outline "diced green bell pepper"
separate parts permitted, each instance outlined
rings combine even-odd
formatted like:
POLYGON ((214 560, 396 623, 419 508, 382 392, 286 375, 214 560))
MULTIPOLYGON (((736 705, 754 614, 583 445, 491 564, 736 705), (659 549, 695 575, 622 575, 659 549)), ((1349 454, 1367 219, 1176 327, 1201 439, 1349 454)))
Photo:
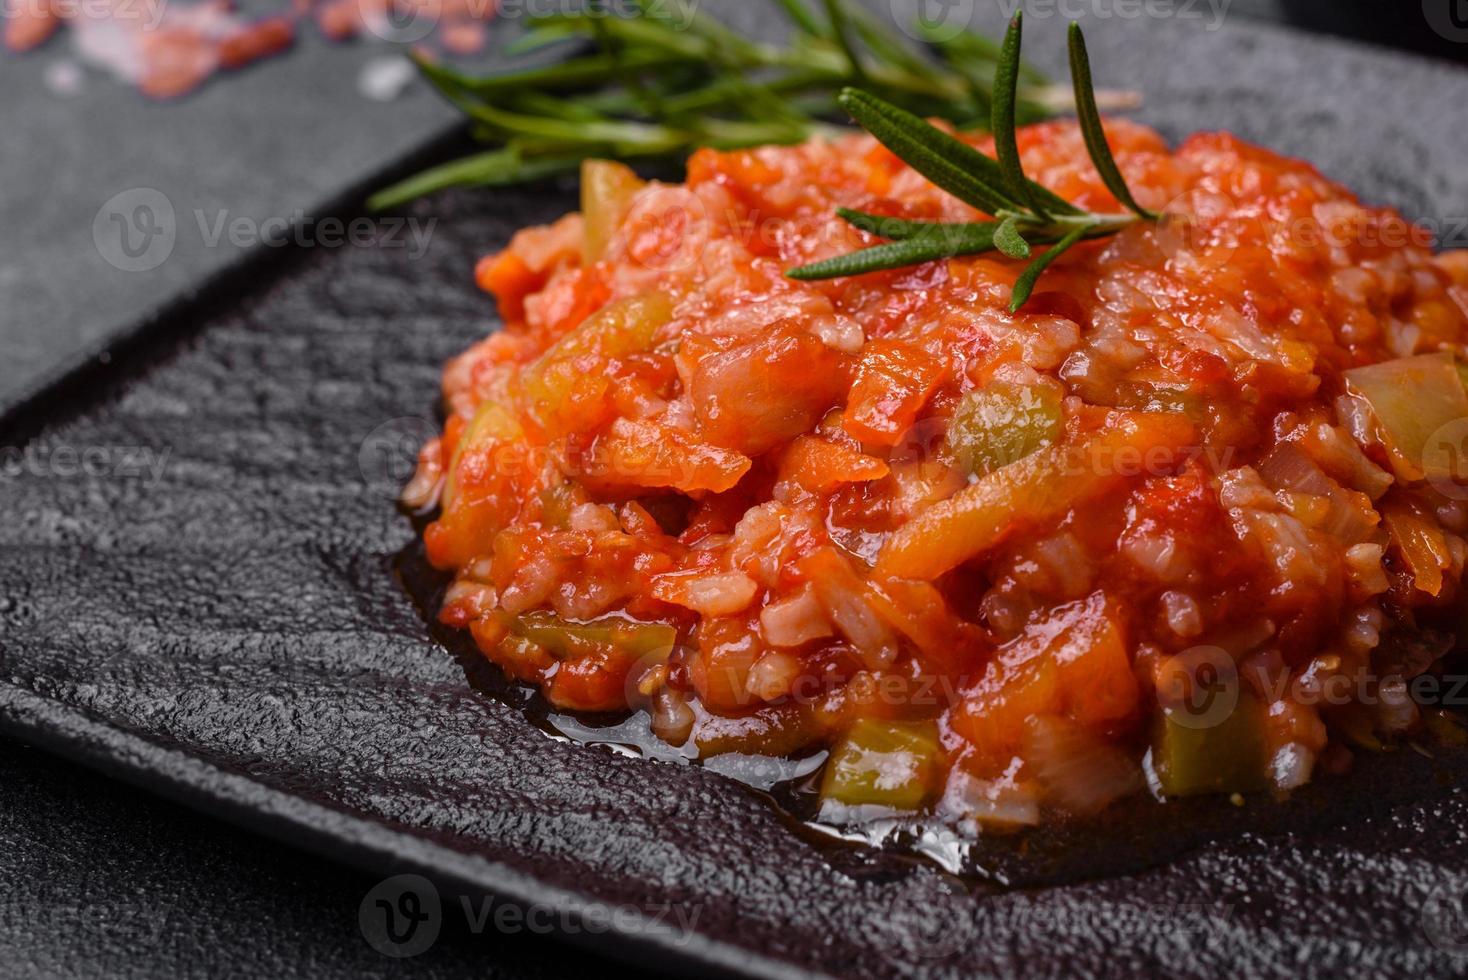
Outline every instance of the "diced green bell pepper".
POLYGON ((919 809, 933 796, 941 783, 943 754, 936 723, 931 721, 900 722, 877 719, 862 719, 854 724, 832 753, 825 770, 821 793, 822 801, 834 801, 848 806, 878 805, 906 811, 919 809))
POLYGON ((1201 726, 1201 719, 1185 712, 1176 716, 1167 710, 1161 711, 1153 743, 1153 765, 1164 793, 1169 796, 1181 796, 1258 791, 1266 786, 1268 761, 1264 737, 1264 708, 1253 695, 1244 690, 1231 713, 1214 724, 1201 726))
POLYGON ((549 611, 533 611, 514 616, 506 616, 505 623, 510 632, 536 644, 558 659, 567 659, 599 649, 613 648, 640 657, 661 652, 670 653, 677 641, 677 630, 668 624, 644 622, 613 616, 581 623, 564 619, 549 611))
POLYGON ((984 388, 968 392, 961 400, 950 424, 947 439, 948 448, 958 466, 967 472, 980 476, 1021 459, 1055 442, 1059 435, 1062 417, 1060 393, 1048 386, 1025 387, 996 381, 984 388))

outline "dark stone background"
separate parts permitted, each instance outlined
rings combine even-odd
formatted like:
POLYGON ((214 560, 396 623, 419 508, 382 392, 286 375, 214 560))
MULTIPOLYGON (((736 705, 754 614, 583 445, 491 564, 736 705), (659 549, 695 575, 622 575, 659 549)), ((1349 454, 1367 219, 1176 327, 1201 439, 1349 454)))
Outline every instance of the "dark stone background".
MULTIPOLYGON (((381 49, 307 45, 283 59, 215 84, 195 99, 159 108, 113 86, 61 104, 38 81, 47 54, 22 59, 0 54, 1 217, 6 225, 0 255, 0 409, 102 346, 111 337, 238 258, 226 249, 205 250, 167 265, 168 281, 110 276, 90 241, 90 217, 104 198, 131 185, 184 187, 182 206, 229 207, 234 214, 289 214, 295 207, 323 209, 346 197, 381 167, 451 129, 452 117, 419 88, 386 105, 367 103, 351 90, 357 68, 381 49), (165 147, 149 136, 166 117, 168 133, 187 134, 165 147), (98 167, 111 168, 100 184, 98 167)), ((367 946, 357 926, 357 907, 375 880, 305 853, 253 836, 12 741, 0 741, 0 973, 14 977, 162 977, 248 975, 335 977, 413 974, 426 976, 559 977, 602 964, 573 949, 532 935, 470 934, 457 916, 432 950, 410 961, 388 959, 367 946)), ((1416 1, 1234 0, 1228 14, 1290 20, 1313 29, 1405 44, 1417 41, 1410 30, 1373 28, 1372 13, 1407 21, 1418 14, 1416 1)))

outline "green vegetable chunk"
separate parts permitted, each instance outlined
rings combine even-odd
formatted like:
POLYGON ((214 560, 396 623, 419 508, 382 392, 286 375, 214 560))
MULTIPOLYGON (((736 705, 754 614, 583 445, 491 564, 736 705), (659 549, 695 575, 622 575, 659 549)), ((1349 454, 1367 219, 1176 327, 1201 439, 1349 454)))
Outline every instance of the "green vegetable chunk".
POLYGON ((1221 718, 1210 717, 1216 712, 1195 713, 1191 711, 1163 710, 1158 724, 1153 746, 1153 764, 1164 793, 1169 796, 1184 796, 1257 791, 1266 787, 1268 762, 1264 738, 1264 709, 1254 696, 1244 691, 1231 711, 1221 718))
POLYGON ((1062 415, 1060 393, 1047 386, 1022 387, 1001 381, 965 394, 954 415, 947 436, 949 450, 957 464, 968 473, 981 476, 1021 459, 1055 442, 1059 435, 1062 415))
POLYGON ((566 620, 548 611, 533 611, 505 619, 511 633, 534 643, 559 659, 567 659, 610 648, 640 657, 661 652, 670 653, 678 639, 675 627, 660 623, 649 623, 613 616, 582 623, 566 620))
POLYGON ((876 805, 907 811, 919 809, 932 797, 941 783, 943 755, 936 723, 931 721, 903 722, 864 718, 854 724, 844 739, 833 751, 825 771, 821 792, 822 802, 832 801, 849 806, 876 805))

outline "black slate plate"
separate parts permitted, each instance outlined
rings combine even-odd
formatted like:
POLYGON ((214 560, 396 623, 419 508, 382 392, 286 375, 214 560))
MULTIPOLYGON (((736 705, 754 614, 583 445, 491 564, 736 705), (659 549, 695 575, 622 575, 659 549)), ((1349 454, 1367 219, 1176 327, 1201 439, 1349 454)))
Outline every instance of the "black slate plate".
MULTIPOLYGON (((458 915, 456 898, 489 892, 544 909, 540 921, 648 962, 766 975, 1111 975, 1444 974, 1465 968, 1460 898, 1468 888, 1467 801, 1453 780, 1461 761, 1400 755, 1378 760, 1348 781, 1320 783, 1288 804, 1173 809, 1143 825, 1050 846, 1034 875, 1012 854, 1006 870, 1047 883, 1006 891, 956 882, 932 868, 814 843, 750 791, 709 771, 647 762, 548 740, 516 710, 470 686, 484 675, 433 641, 396 574, 412 564, 411 530, 391 506, 394 449, 428 424, 439 364, 491 325, 489 306, 468 284, 473 259, 519 227, 574 206, 568 189, 449 196, 416 212, 440 220, 425 258, 386 246, 280 254, 180 308, 107 368, 73 376, 0 422, 0 445, 29 450, 0 477, 0 724, 7 730, 249 826, 385 873, 420 869, 437 881, 445 915, 458 915)), ((1455 71, 1269 31, 1162 21, 1091 24, 1097 63, 1140 82, 1149 99, 1144 117, 1174 137, 1199 127, 1229 128, 1317 161, 1326 172, 1417 217, 1450 218, 1468 194, 1465 76, 1455 71), (1146 60, 1126 57, 1140 34, 1148 39, 1146 60)))

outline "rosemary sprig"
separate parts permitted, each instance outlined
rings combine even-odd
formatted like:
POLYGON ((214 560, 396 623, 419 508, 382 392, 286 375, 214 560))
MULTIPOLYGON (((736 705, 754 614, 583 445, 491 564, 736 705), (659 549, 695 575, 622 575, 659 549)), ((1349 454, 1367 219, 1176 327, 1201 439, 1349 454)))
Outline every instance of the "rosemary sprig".
MULTIPOLYGON (((580 46, 564 61, 479 77, 414 56, 427 80, 475 123, 474 135, 490 145, 490 151, 437 167, 377 193, 368 204, 375 209, 389 208, 446 187, 507 184, 573 172, 584 158, 679 159, 702 146, 730 149, 766 144, 789 144, 832 133, 843 116, 839 95, 856 85, 913 116, 942 116, 962 129, 987 127, 993 101, 988 78, 1002 57, 994 41, 971 32, 933 42, 926 56, 899 43, 861 4, 842 0, 777 0, 793 36, 784 46, 754 42, 696 10, 688 0, 624 0, 618 4, 588 0, 585 9, 530 17, 528 32, 512 48, 521 53, 567 44, 580 46)), ((1017 68, 1012 113, 1019 122, 1034 121, 1065 105, 1072 96, 1027 66, 1017 68)), ((1129 93, 1111 93, 1110 105, 1131 104, 1129 93)))
POLYGON ((1059 257, 1082 240, 1108 236, 1137 222, 1158 217, 1138 204, 1126 184, 1105 138, 1081 28, 1073 22, 1068 36, 1075 103, 1088 152, 1106 187, 1130 213, 1100 214, 1085 212, 1023 175, 1016 132, 1020 111, 1022 15, 1016 12, 998 53, 991 92, 994 160, 920 118, 869 93, 849 90, 838 99, 854 120, 929 181, 995 220, 969 223, 913 222, 839 208, 838 215, 859 230, 892 240, 887 243, 790 270, 786 275, 798 280, 820 280, 901 268, 938 259, 996 251, 1012 259, 1032 259, 1014 283, 1009 309, 1016 313, 1028 300, 1040 275, 1059 257), (1050 245, 1041 255, 1031 258, 1033 245, 1050 245))

